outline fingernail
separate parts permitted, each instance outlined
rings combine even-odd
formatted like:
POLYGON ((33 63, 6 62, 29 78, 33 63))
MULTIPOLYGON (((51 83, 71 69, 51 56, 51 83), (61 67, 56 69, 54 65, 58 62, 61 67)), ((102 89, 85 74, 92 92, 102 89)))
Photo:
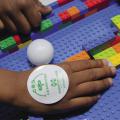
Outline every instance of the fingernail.
POLYGON ((48 6, 47 9, 50 9, 48 10, 52 11, 52 7, 48 6))
POLYGON ((111 67, 111 70, 113 74, 116 74, 116 68, 115 67, 111 67))
POLYGON ((97 98, 100 99, 101 97, 101 95, 98 95, 97 98))
POLYGON ((110 61, 108 65, 108 66, 112 67, 113 65, 110 61))
POLYGON ((105 59, 103 60, 102 60, 104 65, 109 65, 109 61, 105 59))
POLYGON ((108 81, 111 86, 113 83, 113 82, 112 78, 109 78, 108 81))

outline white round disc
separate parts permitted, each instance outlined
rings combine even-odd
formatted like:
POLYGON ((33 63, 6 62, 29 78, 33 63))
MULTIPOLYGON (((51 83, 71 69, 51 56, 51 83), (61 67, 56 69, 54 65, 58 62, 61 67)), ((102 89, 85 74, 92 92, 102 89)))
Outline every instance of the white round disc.
POLYGON ((41 66, 35 69, 30 75, 27 82, 27 86, 29 93, 33 98, 34 99, 39 102, 45 104, 52 104, 57 102, 61 100, 66 94, 68 90, 69 84, 69 79, 67 74, 64 70, 64 69, 56 65, 45 65, 41 66))

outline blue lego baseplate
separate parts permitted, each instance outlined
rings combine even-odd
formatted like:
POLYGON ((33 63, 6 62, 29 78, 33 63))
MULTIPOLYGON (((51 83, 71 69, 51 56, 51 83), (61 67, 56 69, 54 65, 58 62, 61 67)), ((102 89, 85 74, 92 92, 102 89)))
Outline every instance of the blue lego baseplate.
MULTIPOLYGON (((118 14, 120 14, 120 6, 117 5, 119 4, 114 3, 109 7, 95 14, 75 23, 63 29, 44 38, 50 41, 53 45, 55 49, 55 55, 53 60, 52 63, 58 63, 63 61, 68 57, 72 55, 81 51, 82 51, 83 47, 87 49, 88 50, 97 46, 115 37, 115 32, 118 31, 116 27, 112 25, 110 18, 118 14)), ((65 120, 119 120, 120 110, 120 86, 119 88, 120 82, 120 69, 119 70, 118 68, 117 75, 114 80, 114 84, 112 88, 111 88, 106 92, 104 94, 96 105, 94 106, 87 112, 82 115, 76 115, 72 117, 66 117, 65 120)), ((0 60, 0 68, 5 68, 11 70, 21 71, 30 69, 32 68, 27 59, 26 52, 26 48, 20 50, 1 59, 0 60)), ((0 114, 0 120, 13 120, 15 119, 9 119, 7 114, 3 113, 5 114, 0 114)), ((45 118, 39 118, 31 117, 30 120, 42 120, 45 118)), ((17 116, 18 115, 13 112, 15 112, 15 108, 10 114, 14 113, 13 114, 13 116, 17 116)), ((6 107, 2 110, 4 111, 8 111, 6 107)), ((35 38, 35 35, 31 37, 35 38)), ((15 120, 16 120, 20 120, 16 118, 15 120)), ((62 117, 61 120, 63 120, 62 117)))

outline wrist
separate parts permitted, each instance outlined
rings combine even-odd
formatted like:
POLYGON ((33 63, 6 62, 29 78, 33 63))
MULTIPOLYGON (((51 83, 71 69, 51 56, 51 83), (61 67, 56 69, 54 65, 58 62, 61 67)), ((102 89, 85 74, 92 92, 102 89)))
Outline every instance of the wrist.
POLYGON ((17 82, 17 80, 18 72, 5 70, 0 70, 0 102, 4 102, 11 103, 14 99, 16 95, 15 87, 17 82))

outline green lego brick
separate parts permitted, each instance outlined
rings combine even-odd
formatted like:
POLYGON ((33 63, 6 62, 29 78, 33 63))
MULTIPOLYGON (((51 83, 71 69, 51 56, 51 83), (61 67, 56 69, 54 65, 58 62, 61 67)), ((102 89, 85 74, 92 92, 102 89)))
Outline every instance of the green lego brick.
POLYGON ((95 59, 107 59, 111 57, 116 55, 117 54, 115 50, 111 47, 93 56, 95 59))
POLYGON ((68 22, 66 23, 62 23, 59 27, 59 29, 62 29, 72 24, 72 22, 68 22))
POLYGON ((111 19, 113 23, 114 25, 115 23, 115 25, 120 31, 120 15, 117 15, 115 16, 111 19))
POLYGON ((1 41, 0 44, 0 49, 3 51, 7 50, 8 45, 7 45, 6 41, 1 41))
POLYGON ((94 56, 95 55, 98 53, 99 53, 106 49, 111 47, 111 41, 110 41, 106 43, 105 43, 94 48, 89 51, 90 55, 94 56))
POLYGON ((9 37, 5 39, 0 42, 0 48, 2 51, 6 51, 10 49, 15 47, 16 45, 16 43, 14 39, 12 38, 14 37, 9 37))
POLYGON ((117 35, 120 36, 120 32, 118 32, 117 35))
POLYGON ((41 22, 40 31, 43 32, 48 30, 53 27, 53 22, 52 24, 51 20, 47 19, 41 22))

